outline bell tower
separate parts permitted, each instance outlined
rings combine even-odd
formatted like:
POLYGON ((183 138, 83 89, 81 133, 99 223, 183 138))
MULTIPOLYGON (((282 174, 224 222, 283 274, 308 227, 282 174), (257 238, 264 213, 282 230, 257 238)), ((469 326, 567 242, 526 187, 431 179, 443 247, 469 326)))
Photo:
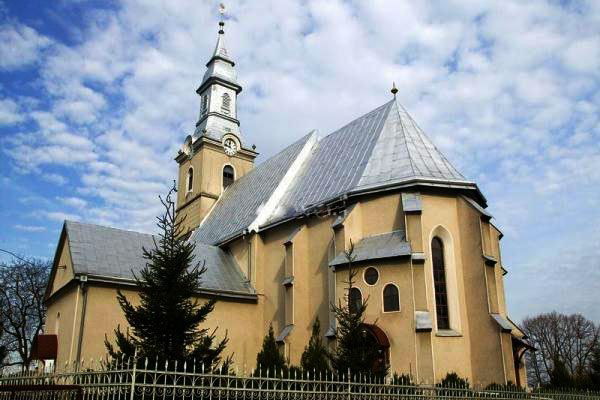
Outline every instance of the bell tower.
POLYGON ((187 136, 175 159, 179 163, 177 212, 178 218, 184 218, 183 229, 189 232, 197 228, 216 202, 226 189, 250 170, 258 153, 253 148, 248 148, 242 139, 239 120, 237 118, 237 96, 243 89, 238 83, 235 64, 227 52, 224 41, 225 24, 222 19, 219 23, 217 43, 211 58, 206 65, 207 69, 196 92, 200 97, 200 103, 198 120, 193 134, 187 136))

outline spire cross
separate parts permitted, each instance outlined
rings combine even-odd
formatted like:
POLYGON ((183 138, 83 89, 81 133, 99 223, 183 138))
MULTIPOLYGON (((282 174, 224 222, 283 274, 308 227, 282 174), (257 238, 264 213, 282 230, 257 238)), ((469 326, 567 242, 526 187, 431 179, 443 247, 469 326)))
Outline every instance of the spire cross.
POLYGON ((225 24, 224 21, 226 9, 225 5, 222 3, 220 3, 219 6, 219 12, 221 16, 221 20, 219 23, 219 28, 220 26, 218 33, 220 34, 224 34, 224 29, 223 29, 225 24))

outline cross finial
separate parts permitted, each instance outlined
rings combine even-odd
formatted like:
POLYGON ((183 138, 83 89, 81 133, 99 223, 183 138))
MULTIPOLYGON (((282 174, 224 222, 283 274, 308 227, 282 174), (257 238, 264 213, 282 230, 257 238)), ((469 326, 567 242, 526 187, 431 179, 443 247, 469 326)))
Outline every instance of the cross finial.
POLYGON ((224 34, 224 29, 223 29, 225 24, 224 21, 226 9, 225 5, 222 3, 220 3, 219 6, 219 12, 221 16, 221 20, 219 23, 219 29, 218 33, 220 34, 224 34))
POLYGON ((395 98, 396 96, 396 95, 398 91, 398 90, 395 85, 395 82, 393 82, 393 87, 392 85, 391 93, 392 93, 395 98))

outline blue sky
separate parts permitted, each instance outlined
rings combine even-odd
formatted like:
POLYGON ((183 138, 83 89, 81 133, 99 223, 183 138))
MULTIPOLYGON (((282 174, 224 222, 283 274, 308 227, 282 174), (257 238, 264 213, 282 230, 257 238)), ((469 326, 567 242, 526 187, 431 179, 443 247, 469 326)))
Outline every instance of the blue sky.
MULTIPOLYGON (((600 1, 409 2, 369 1, 230 1, 226 40, 244 90, 239 99, 239 115, 245 143, 256 144, 262 160, 316 127, 323 135, 387 101, 392 80, 399 87, 399 100, 452 162, 466 177, 476 181, 487 198, 497 226, 505 233, 502 245, 509 310, 515 320, 542 311, 580 312, 600 322, 600 1)), ((200 104, 195 92, 216 39, 218 3, 206 1, 14 1, 0 2, 0 247, 28 256, 52 257, 64 217, 149 232, 160 209, 156 196, 165 191, 175 177, 176 165, 172 158, 187 134, 192 133, 200 104)))

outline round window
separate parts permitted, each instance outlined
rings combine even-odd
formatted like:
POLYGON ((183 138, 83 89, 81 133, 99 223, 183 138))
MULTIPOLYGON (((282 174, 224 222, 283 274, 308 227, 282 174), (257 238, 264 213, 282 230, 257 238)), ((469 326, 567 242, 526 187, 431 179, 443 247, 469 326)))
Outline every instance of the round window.
POLYGON ((379 277, 379 273, 378 272, 375 268, 371 267, 370 267, 365 270, 364 277, 365 282, 370 285, 373 285, 377 283, 379 277))

